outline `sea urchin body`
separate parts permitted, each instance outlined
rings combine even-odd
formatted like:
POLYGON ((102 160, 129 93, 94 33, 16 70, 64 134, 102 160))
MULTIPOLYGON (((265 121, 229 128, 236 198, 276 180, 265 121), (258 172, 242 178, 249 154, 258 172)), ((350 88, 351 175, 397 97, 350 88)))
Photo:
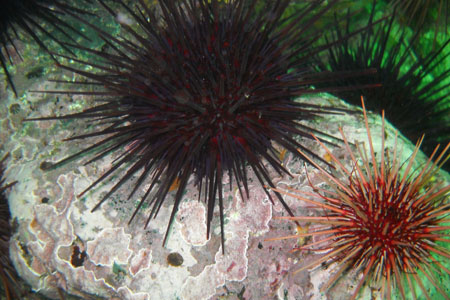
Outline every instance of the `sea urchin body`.
POLYGON ((315 241, 295 250, 326 250, 325 254, 311 263, 301 267, 297 272, 316 267, 324 263, 328 265, 336 263, 337 267, 328 282, 322 285, 322 291, 326 290, 347 272, 352 269, 359 273, 359 282, 354 291, 352 299, 356 298, 363 284, 367 281, 379 288, 382 299, 390 299, 396 289, 403 299, 416 299, 420 292, 428 299, 430 298, 425 282, 429 282, 444 298, 448 299, 448 289, 438 284, 438 276, 450 273, 443 262, 450 260, 448 225, 450 221, 450 203, 449 199, 450 185, 444 186, 432 179, 439 167, 443 163, 450 144, 437 156, 437 149, 421 169, 413 171, 413 163, 419 149, 421 140, 417 145, 407 164, 400 163, 397 157, 397 147, 395 146, 392 160, 385 154, 384 119, 383 115, 382 140, 378 160, 375 154, 365 109, 363 104, 365 120, 369 143, 369 155, 364 147, 357 145, 358 155, 352 152, 345 135, 341 132, 354 167, 350 171, 321 143, 338 168, 343 180, 337 175, 332 175, 312 161, 319 170, 320 176, 330 187, 326 189, 313 186, 315 193, 296 191, 292 193, 284 193, 313 205, 323 213, 319 216, 281 217, 286 219, 317 224, 316 228, 307 233, 275 239, 306 237, 315 237, 315 241), (305 194, 316 197, 316 200, 304 197, 305 194))
MULTIPOLYGON (((209 235, 214 209, 218 200, 223 242, 223 175, 228 174, 231 184, 237 184, 241 195, 248 194, 248 172, 252 170, 262 185, 273 186, 269 173, 270 169, 282 174, 288 173, 279 159, 274 143, 292 152, 298 148, 313 155, 293 137, 312 138, 312 129, 299 122, 312 119, 321 114, 338 113, 338 109, 295 102, 295 97, 311 92, 310 83, 321 80, 321 75, 309 76, 314 68, 307 62, 320 50, 310 45, 319 36, 311 26, 335 1, 328 4, 317 13, 311 13, 323 1, 316 1, 303 11, 297 11, 291 16, 282 16, 290 1, 282 0, 265 2, 237 0, 224 2, 216 0, 175 1, 160 0, 155 11, 141 1, 132 8, 123 1, 114 1, 133 21, 121 24, 126 35, 115 37, 86 21, 81 21, 96 31, 111 51, 105 52, 74 46, 101 61, 91 62, 71 59, 81 64, 79 69, 66 65, 62 67, 86 77, 94 87, 105 86, 104 91, 80 92, 86 95, 97 95, 102 104, 76 114, 52 118, 57 119, 84 119, 97 121, 105 127, 100 130, 74 137, 68 140, 85 140, 92 137, 103 137, 100 141, 67 159, 72 159, 86 153, 97 153, 89 163, 114 153, 119 155, 110 169, 90 186, 87 190, 120 172, 120 168, 126 166, 126 172, 94 209, 95 210, 126 182, 137 175, 137 180, 129 196, 129 200, 142 186, 149 183, 132 219, 145 202, 152 208, 146 224, 156 215, 175 182, 174 206, 169 222, 170 227, 191 176, 195 177, 200 199, 207 203, 207 230, 209 235), (86 65, 97 71, 82 71, 86 65)), ((102 5, 114 16, 116 9, 99 0, 102 5)), ((289 212, 281 196, 276 195, 289 212)))

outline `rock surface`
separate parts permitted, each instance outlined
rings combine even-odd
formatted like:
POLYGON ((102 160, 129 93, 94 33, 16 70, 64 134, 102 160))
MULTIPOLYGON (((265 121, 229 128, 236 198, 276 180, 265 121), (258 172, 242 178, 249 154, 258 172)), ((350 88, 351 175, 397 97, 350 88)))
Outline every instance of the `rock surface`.
MULTIPOLYGON (((292 276, 292 271, 315 257, 313 253, 288 253, 300 240, 268 242, 268 238, 295 234, 297 228, 290 223, 271 218, 287 214, 277 201, 273 206, 255 178, 249 170, 250 197, 242 200, 236 187, 225 191, 225 256, 220 246, 220 231, 217 212, 212 224, 213 232, 210 239, 206 240, 206 209, 204 203, 197 201, 197 190, 192 179, 170 232, 168 243, 164 248, 162 242, 172 205, 172 195, 166 200, 157 217, 144 227, 150 209, 143 208, 132 223, 127 224, 139 199, 138 195, 127 201, 128 192, 132 183, 127 184, 96 211, 90 211, 114 183, 106 182, 81 197, 76 196, 110 167, 113 156, 85 166, 79 161, 73 161, 51 171, 46 170, 46 166, 80 150, 94 140, 75 142, 62 142, 66 137, 82 133, 89 126, 83 121, 57 121, 23 122, 24 118, 70 113, 92 104, 92 98, 76 96, 61 96, 29 93, 17 100, 8 92, 2 91, 8 98, 0 103, 2 152, 12 152, 8 167, 8 181, 18 181, 9 195, 11 211, 17 225, 17 230, 12 238, 10 253, 18 272, 35 290, 53 299, 59 299, 58 288, 84 299, 112 299, 137 300, 162 299, 325 299, 326 295, 320 294, 318 285, 328 277, 329 270, 318 270, 311 273, 305 272, 292 276), (170 253, 178 253, 182 258, 181 266, 174 266, 167 260, 170 253)), ((352 115, 334 116, 316 120, 308 125, 338 137, 338 127, 342 127, 350 141, 366 141, 367 137, 361 113, 352 115)), ((276 184, 282 183, 297 189, 310 190, 303 163, 289 154, 281 156, 292 177, 281 177, 275 173, 271 175, 276 184)), ((379 149, 381 124, 379 116, 370 115, 370 120, 375 149, 379 149)), ((298 100, 344 107, 342 102, 327 95, 298 100)), ((296 214, 303 214, 309 207, 287 196, 286 201, 296 214)), ((61 88, 58 83, 36 82, 30 89, 39 90, 61 88)), ((400 146, 404 160, 410 155, 413 145, 400 137, 400 146)), ((326 160, 324 152, 314 141, 301 141, 326 160)), ((316 170, 307 166, 309 180, 317 185, 316 170)), ((388 137, 387 146, 392 145, 394 130, 388 125, 386 132, 388 137)), ((346 157, 343 148, 336 147, 332 152, 339 157, 346 157)), ((345 299, 348 295, 347 286, 343 286, 338 297, 345 299)), ((426 159, 421 154, 418 163, 426 159)))

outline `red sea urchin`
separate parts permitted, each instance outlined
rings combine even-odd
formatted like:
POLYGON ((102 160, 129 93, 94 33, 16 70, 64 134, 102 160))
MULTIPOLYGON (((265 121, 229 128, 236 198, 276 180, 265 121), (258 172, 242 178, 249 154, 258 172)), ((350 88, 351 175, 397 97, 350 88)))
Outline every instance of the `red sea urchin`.
POLYGON ((413 162, 419 150, 421 139, 417 144, 405 168, 397 158, 396 141, 394 148, 394 155, 392 160, 385 154, 384 125, 383 113, 382 137, 379 163, 375 154, 365 109, 363 104, 365 123, 368 136, 370 156, 364 147, 356 146, 361 160, 357 160, 341 130, 342 136, 354 167, 350 170, 321 143, 344 179, 330 174, 310 159, 311 163, 317 167, 320 176, 328 185, 330 189, 323 189, 311 185, 315 193, 296 191, 292 193, 276 190, 281 193, 297 198, 316 207, 323 214, 316 216, 280 217, 285 219, 316 224, 316 228, 307 233, 270 240, 305 237, 314 237, 318 239, 294 250, 326 250, 326 254, 295 271, 295 273, 325 264, 329 265, 336 263, 335 272, 328 281, 321 286, 322 292, 341 279, 342 274, 352 269, 358 273, 359 282, 354 291, 351 299, 355 299, 364 283, 369 281, 380 289, 381 297, 389 300, 396 287, 403 299, 416 299, 421 291, 426 298, 431 298, 424 284, 427 280, 446 300, 449 291, 447 287, 438 284, 437 276, 450 272, 444 261, 450 259, 448 225, 450 221, 450 185, 443 187, 441 183, 433 181, 432 177, 450 155, 445 158, 450 144, 432 161, 437 152, 438 148, 420 170, 413 171, 413 162), (316 197, 318 200, 311 200, 299 194, 316 197))
MULTIPOLYGON (((130 16, 122 25, 125 35, 116 38, 85 20, 79 19, 96 31, 110 51, 99 51, 70 45, 96 58, 96 63, 72 59, 81 65, 79 69, 66 65, 61 66, 88 79, 93 87, 104 86, 104 91, 86 92, 80 94, 98 96, 99 105, 75 114, 58 117, 34 119, 87 119, 104 126, 89 133, 67 139, 84 141, 92 137, 101 137, 101 140, 53 166, 57 166, 87 153, 96 153, 87 163, 91 163, 112 153, 119 155, 110 169, 85 190, 83 194, 108 178, 119 175, 120 179, 92 210, 97 209, 127 181, 137 178, 128 200, 145 184, 150 183, 131 218, 130 223, 145 202, 152 208, 146 224, 158 213, 173 184, 177 182, 173 208, 168 227, 172 223, 190 178, 195 176, 200 198, 207 202, 207 232, 208 236, 215 206, 218 201, 223 246, 223 175, 228 174, 232 186, 234 180, 241 194, 248 194, 248 168, 252 170, 262 185, 273 186, 269 173, 270 168, 281 174, 289 174, 281 163, 275 143, 294 153, 299 148, 320 160, 293 137, 312 138, 314 130, 299 122, 324 114, 337 113, 343 110, 296 102, 294 97, 313 92, 309 85, 323 79, 307 61, 325 47, 316 48, 311 45, 320 35, 312 26, 329 7, 338 1, 333 1, 321 8, 323 1, 315 1, 302 11, 295 11, 291 16, 283 16, 290 0, 262 1, 235 0, 231 1, 206 0, 176 1, 160 0, 155 10, 141 1, 132 7, 120 0, 112 2, 130 16), (122 167, 127 169, 123 175, 119 171, 122 167), (96 71, 83 71, 86 66, 96 71), (315 8, 319 8, 319 13, 313 13, 315 8)), ((100 4, 115 17, 115 8, 100 0, 100 4)), ((290 211, 280 195, 275 194, 284 207, 290 211)), ((72 91, 55 91, 60 94, 72 91)))

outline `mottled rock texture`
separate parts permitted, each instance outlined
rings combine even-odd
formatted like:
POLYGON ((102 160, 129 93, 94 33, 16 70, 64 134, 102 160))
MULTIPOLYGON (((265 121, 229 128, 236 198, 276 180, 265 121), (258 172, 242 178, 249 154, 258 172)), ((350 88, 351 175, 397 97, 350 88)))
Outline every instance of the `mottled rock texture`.
MULTIPOLYGON (((12 215, 18 225, 11 244, 11 256, 19 273, 34 289, 51 298, 58 299, 58 288, 84 299, 131 299, 136 300, 163 299, 321 299, 327 296, 319 293, 320 282, 329 275, 329 270, 319 270, 313 273, 305 272, 292 276, 292 270, 316 257, 314 253, 288 253, 300 240, 266 242, 266 238, 295 234, 297 228, 291 223, 270 219, 287 214, 278 202, 272 205, 249 170, 250 197, 242 200, 235 186, 230 192, 225 177, 225 256, 220 245, 220 228, 217 216, 213 221, 213 231, 210 239, 206 240, 206 206, 197 200, 198 196, 192 178, 171 230, 167 246, 161 247, 171 210, 173 194, 165 202, 156 218, 152 219, 148 227, 143 228, 150 209, 144 207, 132 223, 127 223, 139 199, 139 195, 127 201, 126 196, 132 182, 126 185, 95 212, 90 211, 114 182, 106 182, 82 197, 76 196, 110 167, 111 160, 105 159, 86 166, 74 161, 54 170, 46 170, 46 166, 80 150, 91 141, 61 142, 65 138, 83 131, 88 125, 80 121, 57 122, 53 121, 23 122, 23 118, 69 113, 91 105, 92 99, 75 96, 60 97, 58 102, 54 95, 36 94, 29 92, 20 101, 10 97, 0 103, 2 152, 11 152, 8 168, 8 181, 19 181, 9 195, 12 215), (169 263, 168 255, 175 252, 183 258, 180 267, 169 263)), ((340 125, 351 141, 366 141, 366 134, 360 113, 352 115, 333 116, 328 119, 318 119, 308 125, 337 136, 340 125)), ((277 173, 270 174, 276 184, 284 183, 294 188, 311 191, 303 163, 288 154, 281 156, 292 177, 279 177, 277 173)), ((319 104, 344 105, 338 100, 325 96, 298 100, 319 104)), ((380 117, 371 115, 370 121, 374 135, 375 148, 379 149, 380 117)), ((298 215, 308 210, 307 205, 287 196, 286 201, 298 215)), ((44 82, 31 87, 38 90, 62 88, 56 83, 44 82)), ((316 185, 320 184, 314 169, 307 166, 309 180, 316 185)), ((412 146, 401 138, 404 159, 410 155, 412 146)), ((312 141, 303 141, 325 159, 325 152, 312 141)), ((346 153, 339 146, 332 150, 337 157, 345 157, 346 153)), ((387 127, 388 147, 394 135, 392 127, 387 127)), ((337 296, 344 300, 348 290, 344 285, 337 296)))

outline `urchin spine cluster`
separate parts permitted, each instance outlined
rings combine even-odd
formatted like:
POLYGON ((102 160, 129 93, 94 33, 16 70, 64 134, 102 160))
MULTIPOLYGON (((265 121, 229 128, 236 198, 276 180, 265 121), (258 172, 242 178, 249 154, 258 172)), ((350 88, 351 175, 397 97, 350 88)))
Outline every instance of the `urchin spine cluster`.
MULTIPOLYGON (((73 53, 62 41, 61 35, 67 40, 75 42, 75 36, 81 36, 87 38, 81 31, 74 27, 65 19, 68 15, 67 12, 73 13, 89 14, 87 12, 68 4, 63 0, 2 0, 2 4, 0 12, 0 63, 7 80, 17 98, 18 92, 15 86, 12 76, 8 70, 8 66, 13 64, 13 56, 18 55, 21 59, 19 47, 17 47, 17 40, 22 40, 24 35, 36 43, 56 61, 55 56, 51 53, 56 50, 49 50, 47 40, 57 43, 59 47, 68 53, 73 53)), ((82 0, 81 3, 88 3, 90 0, 82 0)))
POLYGON ((384 123, 384 113, 382 121, 382 139, 379 159, 376 157, 365 108, 363 103, 364 118, 368 137, 369 154, 364 146, 357 145, 357 155, 353 152, 345 135, 340 130, 347 151, 351 157, 353 169, 348 169, 323 143, 319 142, 326 151, 339 171, 340 175, 332 175, 312 160, 309 161, 319 170, 319 176, 328 184, 329 190, 313 186, 314 194, 300 191, 288 192, 277 188, 277 191, 313 205, 322 212, 322 216, 279 217, 285 219, 316 224, 318 227, 309 232, 286 237, 275 238, 271 240, 304 237, 320 237, 315 241, 295 250, 326 250, 322 257, 298 269, 295 273, 319 266, 323 263, 337 265, 336 271, 327 282, 322 285, 321 291, 325 291, 338 280, 343 278, 342 274, 352 269, 356 270, 362 275, 353 293, 352 299, 356 298, 364 283, 368 281, 381 289, 381 296, 389 300, 394 289, 398 289, 403 299, 409 299, 408 289, 415 300, 417 296, 416 287, 429 299, 428 292, 423 283, 427 280, 442 295, 448 300, 446 288, 439 285, 437 276, 442 273, 450 275, 450 271, 440 262, 450 259, 450 251, 439 243, 448 245, 450 241, 448 232, 450 220, 450 185, 442 186, 442 182, 433 182, 433 178, 440 166, 450 157, 447 153, 450 146, 450 142, 438 156, 437 147, 422 169, 413 170, 413 164, 420 147, 422 139, 418 143, 406 166, 398 160, 396 140, 391 160, 385 154, 384 123), (318 199, 312 200, 302 194, 313 196, 318 199))
POLYGON ((3 291, 7 299, 19 299, 20 287, 18 283, 18 276, 16 272, 9 256, 9 242, 10 238, 13 233, 13 230, 10 223, 10 214, 8 200, 5 193, 7 189, 13 186, 17 182, 6 183, 4 178, 6 166, 5 165, 10 154, 6 154, 0 161, 0 275, 2 287, 2 293, 3 291))
MULTIPOLYGON (((312 139, 312 129, 298 122, 326 114, 341 113, 340 109, 296 102, 295 98, 311 91, 309 84, 327 79, 315 72, 309 59, 327 46, 320 48, 310 46, 319 37, 312 27, 313 23, 337 1, 333 1, 320 9, 321 0, 288 17, 284 16, 289 0, 276 0, 256 9, 263 2, 238 0, 226 2, 215 0, 182 1, 178 2, 159 1, 160 16, 142 2, 131 8, 123 1, 115 2, 131 16, 139 30, 121 23, 128 36, 114 37, 80 17, 74 16, 97 33, 112 50, 107 52, 89 49, 75 45, 69 45, 99 59, 96 63, 72 58, 81 65, 79 69, 66 65, 60 66, 90 80, 93 86, 104 85, 104 91, 80 93, 87 95, 101 95, 102 104, 73 115, 42 119, 98 119, 106 126, 93 132, 73 137, 68 140, 84 140, 91 137, 101 137, 100 141, 62 161, 58 165, 92 151, 97 154, 88 162, 93 162, 113 152, 120 155, 111 168, 81 194, 117 173, 120 168, 126 166, 127 170, 93 210, 97 208, 131 178, 137 175, 137 181, 129 195, 129 200, 146 182, 150 183, 131 218, 131 221, 145 202, 152 208, 146 223, 157 215, 174 182, 178 183, 169 224, 173 221, 187 185, 193 175, 196 179, 199 195, 207 204, 207 232, 208 236, 215 206, 218 201, 223 245, 223 192, 222 179, 225 173, 230 176, 230 185, 236 183, 242 196, 249 194, 247 182, 249 167, 262 185, 274 187, 269 174, 270 169, 280 174, 289 174, 280 161, 274 143, 304 158, 296 151, 298 147, 320 161, 320 158, 303 146, 294 136, 312 139), (80 69, 88 65, 96 71, 87 72, 80 69)), ((98 0, 107 11, 115 15, 114 9, 105 2, 98 0)), ((290 214, 290 209, 277 192, 278 199, 290 214)))
MULTIPOLYGON (((395 19, 399 12, 393 12, 391 16, 375 21, 376 5, 375 0, 366 24, 372 28, 358 34, 355 39, 344 40, 330 48, 321 68, 332 72, 365 69, 377 69, 376 73, 363 76, 335 77, 337 86, 356 86, 380 83, 379 87, 373 88, 351 89, 344 91, 331 91, 334 95, 354 105, 360 105, 360 96, 364 94, 367 110, 379 113, 384 110, 388 120, 404 135, 414 144, 424 133, 425 135, 421 150, 430 156, 437 144, 446 143, 450 138, 450 109, 448 105, 449 99, 448 93, 443 92, 448 86, 448 78, 450 74, 450 67, 444 65, 450 54, 450 38, 446 37, 432 50, 425 53, 416 49, 421 38, 419 27, 410 36, 407 28, 396 29, 395 19), (427 81, 429 77, 433 77, 433 81, 427 81)), ((341 25, 337 20, 331 36, 337 37, 348 34, 353 26, 351 18, 347 18, 346 25, 341 25)), ((443 167, 449 171, 450 166, 448 162, 443 167)))

